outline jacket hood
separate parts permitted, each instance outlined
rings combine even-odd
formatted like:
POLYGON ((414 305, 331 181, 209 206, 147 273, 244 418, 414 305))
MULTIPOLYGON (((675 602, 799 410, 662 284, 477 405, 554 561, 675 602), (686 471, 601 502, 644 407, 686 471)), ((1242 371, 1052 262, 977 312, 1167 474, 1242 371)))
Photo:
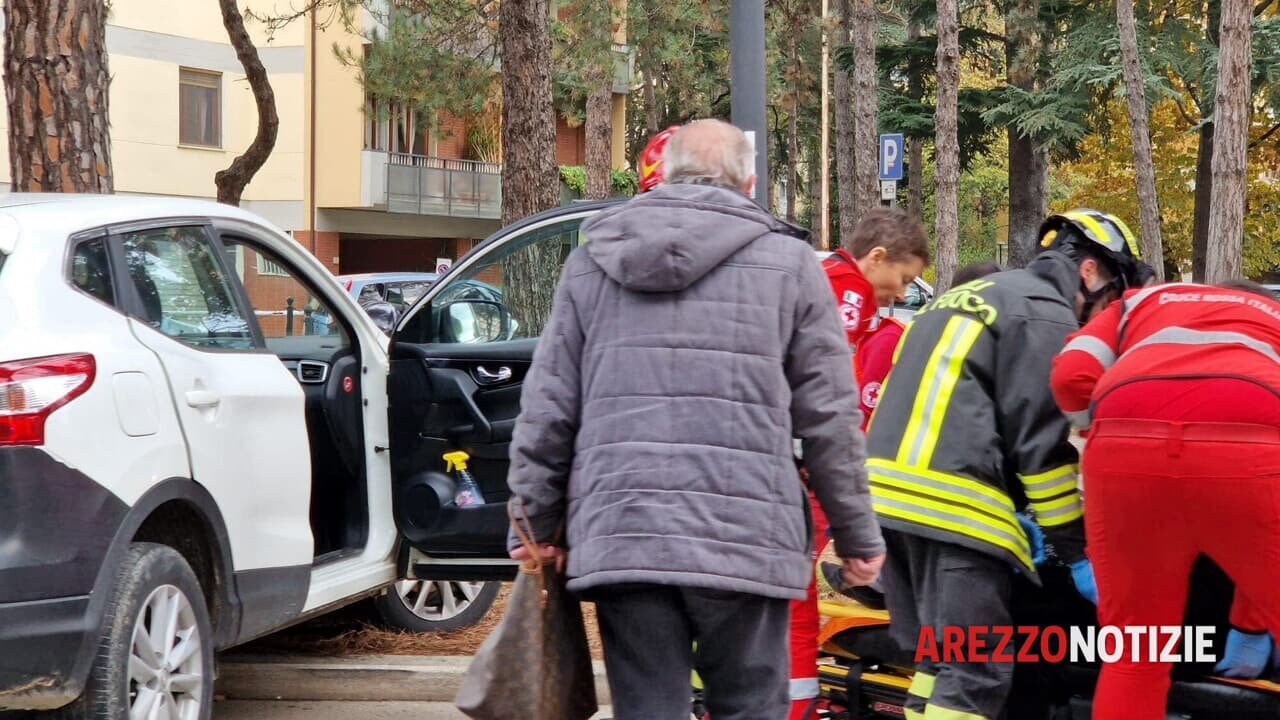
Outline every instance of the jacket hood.
POLYGON ((1075 295, 1080 285, 1078 266, 1076 262, 1066 255, 1055 250, 1050 250, 1039 253, 1028 266, 1028 270, 1051 285, 1070 306, 1074 307, 1075 295))
POLYGON ((686 289, 743 247, 765 234, 776 232, 807 239, 807 231, 774 218, 744 195, 726 188, 709 185, 676 183, 662 185, 614 209, 603 212, 584 223, 583 230, 587 238, 587 252, 609 277, 630 290, 645 292, 676 292, 686 289))

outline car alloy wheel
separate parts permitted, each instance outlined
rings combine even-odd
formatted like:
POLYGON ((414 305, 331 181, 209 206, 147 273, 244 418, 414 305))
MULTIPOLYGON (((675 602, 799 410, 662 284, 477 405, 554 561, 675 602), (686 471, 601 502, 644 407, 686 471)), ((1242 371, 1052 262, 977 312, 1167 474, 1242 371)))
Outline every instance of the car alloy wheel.
POLYGON ((199 717, 203 702, 204 674, 208 671, 202 660, 201 646, 203 641, 192 604, 180 589, 172 585, 164 585, 155 589, 144 603, 135 621, 128 663, 130 717, 139 720, 193 720, 199 717))
POLYGON ((403 580, 396 583, 395 591, 407 609, 416 616, 426 621, 437 622, 452 619, 467 610, 479 595, 486 583, 479 582, 409 580, 403 580))

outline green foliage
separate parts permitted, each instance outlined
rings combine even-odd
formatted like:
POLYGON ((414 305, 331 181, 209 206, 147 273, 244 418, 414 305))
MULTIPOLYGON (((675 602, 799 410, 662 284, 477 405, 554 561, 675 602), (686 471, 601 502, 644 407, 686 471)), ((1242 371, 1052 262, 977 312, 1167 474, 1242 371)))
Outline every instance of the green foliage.
MULTIPOLYGON (((639 184, 638 177, 634 171, 614 169, 611 173, 611 195, 615 197, 628 197, 637 193, 639 184)), ((585 191, 585 185, 586 181, 585 170, 582 166, 561 165, 559 168, 560 180, 571 192, 580 197, 585 191)))
POLYGON ((549 26, 552 35, 554 95, 557 111, 575 125, 585 120, 585 106, 587 98, 601 83, 611 81, 614 70, 612 32, 615 16, 613 3, 608 0, 571 0, 560 5, 565 19, 554 18, 549 26))
POLYGON ((366 9, 386 30, 373 29, 366 32, 367 53, 335 46, 334 52, 343 63, 356 69, 367 93, 380 100, 395 101, 413 108, 429 119, 443 110, 464 118, 481 112, 493 92, 499 47, 496 30, 497 3, 472 3, 467 0, 413 0, 394 4, 392 11, 382 10, 369 0, 365 0, 366 9))

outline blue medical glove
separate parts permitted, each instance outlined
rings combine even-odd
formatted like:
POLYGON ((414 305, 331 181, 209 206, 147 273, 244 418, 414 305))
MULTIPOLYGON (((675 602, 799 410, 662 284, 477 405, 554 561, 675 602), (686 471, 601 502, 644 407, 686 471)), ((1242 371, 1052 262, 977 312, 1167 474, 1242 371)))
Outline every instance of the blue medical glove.
POLYGON ((1224 654, 1212 672, 1229 678, 1250 679, 1257 678, 1265 669, 1272 652, 1273 646, 1272 640, 1266 632, 1258 633, 1248 633, 1232 628, 1228 635, 1224 654))
POLYGON ((1045 541, 1043 532, 1036 522, 1021 513, 1016 513, 1017 520, 1027 536, 1030 546, 1033 565, 1039 567, 1045 560, 1045 541))
POLYGON ((1068 565, 1075 587, 1081 596, 1088 600, 1096 606, 1098 602, 1098 594, 1093 569, 1088 559, 1082 559, 1068 565))

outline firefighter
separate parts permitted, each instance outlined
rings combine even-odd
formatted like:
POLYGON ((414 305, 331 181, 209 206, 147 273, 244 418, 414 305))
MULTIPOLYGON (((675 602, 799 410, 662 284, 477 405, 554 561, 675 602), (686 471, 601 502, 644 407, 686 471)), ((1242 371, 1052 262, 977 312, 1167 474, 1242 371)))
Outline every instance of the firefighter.
MULTIPOLYGON (((879 400, 880 391, 890 372, 896 348, 907 327, 908 326, 891 315, 880 319, 878 326, 859 343, 859 352, 854 356, 860 397, 860 408, 863 414, 862 427, 864 434, 879 400)), ((841 577, 839 564, 826 562, 821 565, 822 574, 832 588, 868 607, 881 610, 885 608, 883 591, 879 580, 867 586, 848 585, 841 577)), ((1001 271, 1000 266, 993 262, 976 262, 956 270, 953 283, 959 285, 1001 271)))
MULTIPOLYGON (((898 209, 878 208, 865 212, 845 243, 822 262, 831 284, 849 345, 854 352, 853 371, 857 380, 861 344, 885 323, 877 310, 904 298, 906 290, 929 262, 927 235, 923 227, 906 213, 898 209)), ((804 600, 792 601, 790 638, 791 660, 791 720, 798 720, 810 716, 819 694, 817 671, 819 621, 817 579, 815 571, 804 600)), ((811 504, 814 529, 813 558, 820 556, 828 541, 825 516, 811 493, 811 504)), ((864 431, 869 414, 867 388, 863 388, 858 398, 850 398, 851 403, 862 403, 864 431)))
MULTIPOLYGON (((1257 675, 1265 667, 1271 644, 1266 632, 1280 638, 1280 391, 1280 303, 1261 286, 1237 282, 1224 287, 1173 283, 1128 293, 1071 338, 1054 363, 1050 386, 1062 410, 1090 433, 1083 457, 1085 491, 1090 503, 1085 530, 1100 594, 1099 619, 1103 625, 1177 625, 1182 621, 1193 561, 1201 552, 1216 562, 1237 584, 1226 656, 1217 671, 1233 675, 1257 675)), ((1170 681, 1170 664, 1145 661, 1125 652, 1118 662, 1103 665, 1094 700, 1094 720, 1163 720, 1170 681)))
MULTIPOLYGON (((1131 286, 1147 278, 1133 236, 1120 220, 1099 212, 1080 210, 1050 217, 1041 229, 1041 251, 1026 269, 1001 272, 952 288, 919 310, 898 346, 892 375, 882 391, 868 438, 868 468, 874 504, 889 548, 883 578, 894 640, 914 653, 923 625, 943 638, 943 627, 1010 626, 1011 566, 1039 585, 1030 539, 1016 516, 1028 507, 1084 597, 1095 599, 1091 569, 1084 555, 1083 510, 1077 484, 1077 455, 1068 438, 1070 428, 1048 389, 1050 366, 1069 334, 1131 286)), ((950 662, 919 663, 908 693, 906 717, 931 720, 992 720, 1002 713, 1012 681, 1012 663, 950 662)), ((994 648, 999 639, 989 634, 986 648, 994 648)))

